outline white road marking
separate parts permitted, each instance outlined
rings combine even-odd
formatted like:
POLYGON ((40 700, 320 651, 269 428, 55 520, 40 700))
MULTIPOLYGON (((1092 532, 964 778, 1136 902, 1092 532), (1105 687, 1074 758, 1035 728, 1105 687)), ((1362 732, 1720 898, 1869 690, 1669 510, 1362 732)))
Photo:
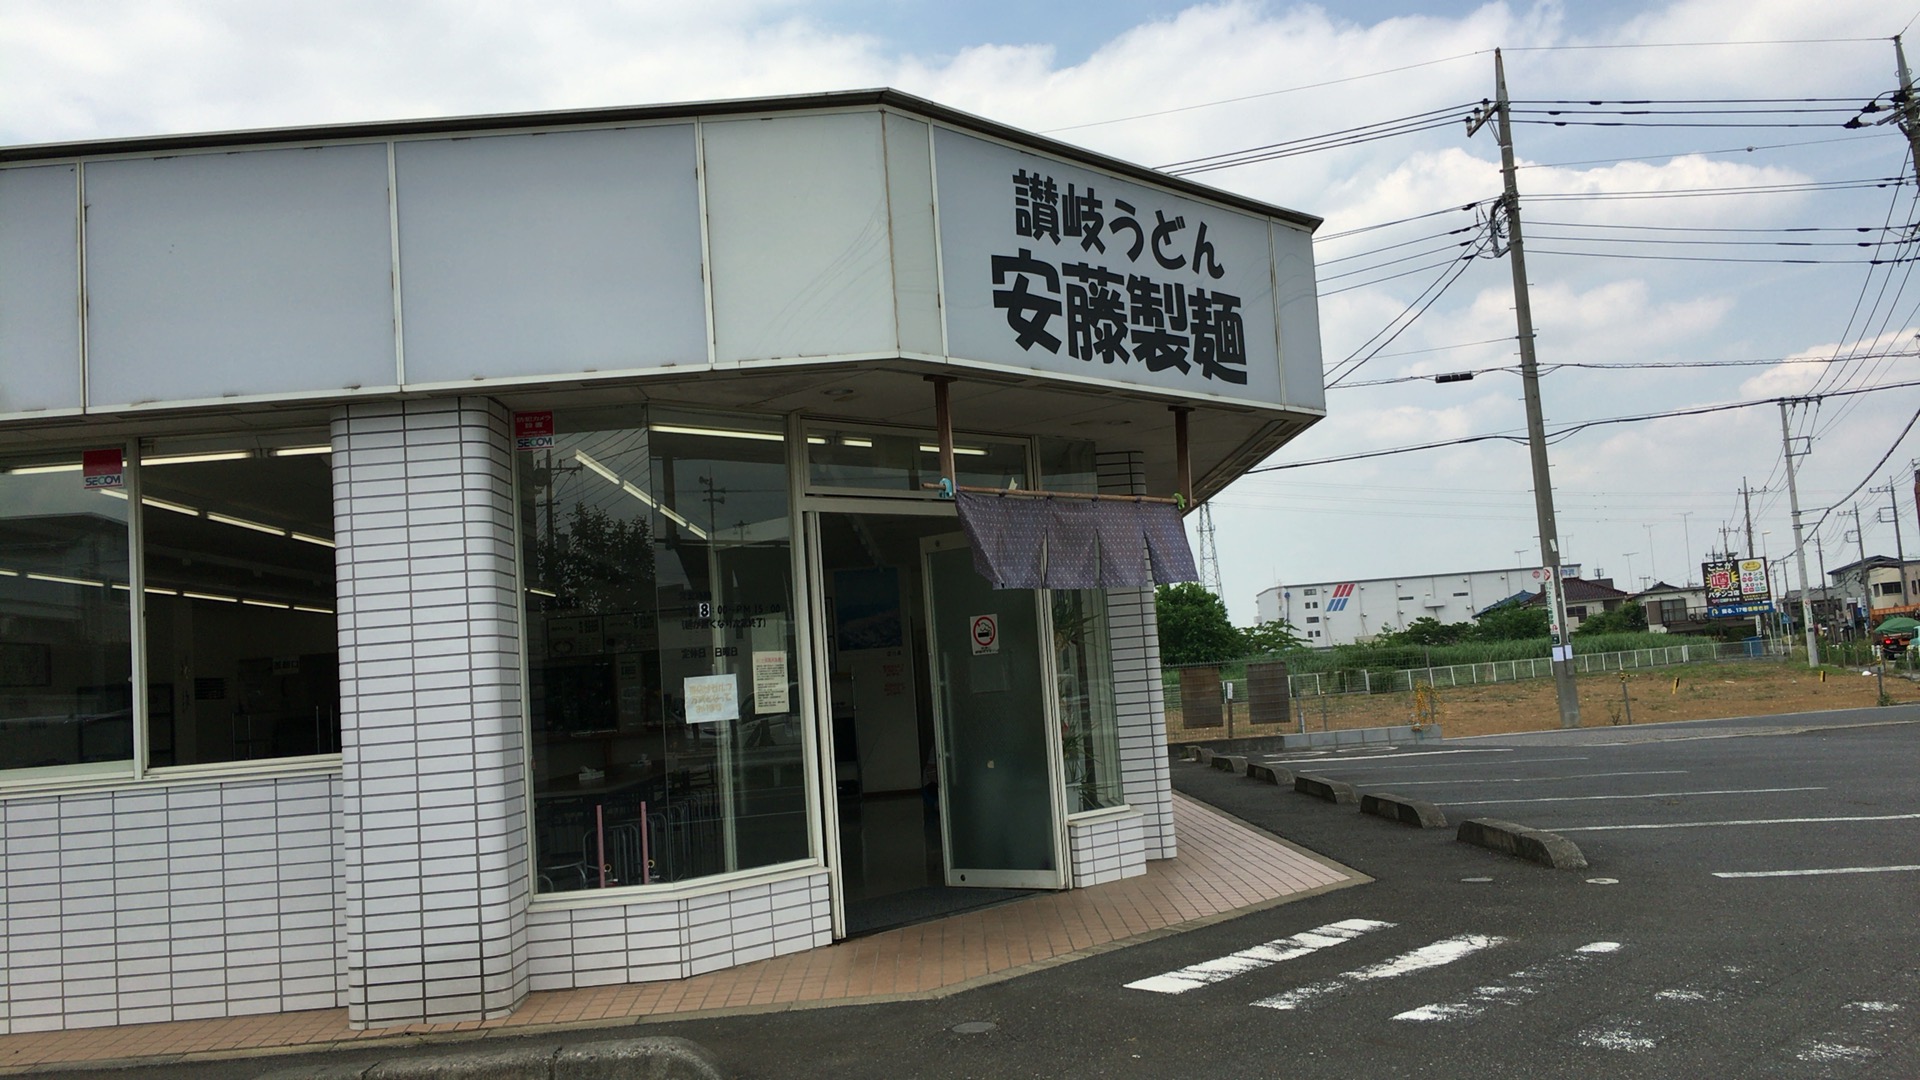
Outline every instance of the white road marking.
MULTIPOLYGON (((1352 759, 1325 761, 1327 768, 1321 769, 1322 761, 1307 759, 1262 759, 1273 764, 1311 765, 1316 767, 1314 771, 1335 771, 1349 768, 1392 769, 1452 767, 1457 768, 1481 767, 1488 763, 1478 761, 1466 762, 1438 762, 1430 764, 1423 762, 1407 760, 1403 757, 1398 763, 1381 765, 1367 765, 1352 759)), ((1587 756, 1573 757, 1527 759, 1523 764, 1588 760, 1587 756)), ((1456 753, 1465 751, 1445 751, 1419 754, 1419 757, 1438 756, 1443 753, 1456 753)))
POLYGON ((1896 1003, 1876 1001, 1851 1002, 1844 1008, 1866 1012, 1876 1013, 1885 1012, 1896 1012, 1901 1010, 1902 1006, 1896 1003))
POLYGON ((1711 790, 1654 793, 1622 795, 1599 795, 1483 800, 1453 800, 1437 803, 1444 806, 1521 804, 1577 801, 1603 801, 1726 795, 1815 791, 1827 790, 1820 786, 1774 788, 1711 790))
POLYGON ((1351 919, 1325 925, 1309 931, 1265 943, 1218 958, 1127 984, 1128 988, 1166 994, 1178 994, 1295 958, 1350 940, 1372 930, 1393 927, 1394 923, 1360 919, 1351 919))
POLYGON ((1295 1010, 1317 998, 1355 984, 1407 975, 1452 963, 1482 950, 1502 944, 1508 939, 1492 935, 1463 934, 1438 941, 1385 961, 1354 970, 1250 1003, 1259 1007, 1280 1010, 1295 1010))
POLYGON ((1614 1028, 1589 1029, 1576 1036, 1583 1045, 1604 1049, 1637 1053, 1653 1049, 1656 1045, 1656 1040, 1638 1034, 1630 1024, 1614 1028))
MULTIPOLYGON (((1341 760, 1361 760, 1418 757, 1430 757, 1459 754, 1514 753, 1516 748, 1482 748, 1421 751, 1359 751, 1369 756, 1363 757, 1344 758, 1341 760)), ((1313 755, 1292 757, 1291 760, 1314 760, 1318 759, 1313 755)), ((1321 751, 1320 755, 1337 754, 1341 751, 1321 751)), ((1289 760, 1275 757, 1268 760, 1289 760)))
POLYGON ((1618 942, 1599 941, 1583 946, 1570 953, 1554 957, 1539 964, 1510 973, 1497 981, 1473 988, 1464 1000, 1426 1005, 1394 1015, 1393 1019, 1407 1021, 1438 1021, 1474 1018, 1493 1005, 1517 1005, 1551 987, 1560 978, 1581 966, 1591 957, 1616 952, 1622 947, 1618 942))
POLYGON ((1518 777, 1486 778, 1466 780, 1440 780, 1395 782, 1398 787, 1448 785, 1471 783, 1487 784, 1498 783, 1529 783, 1594 778, 1604 778, 1628 776, 1685 775, 1689 770, 1658 770, 1652 771, 1610 772, 1539 777, 1518 777))
POLYGON ((1900 872, 1920 871, 1920 864, 1880 866, 1746 872, 1714 872, 1713 876, 1720 878, 1766 878, 1900 872))
POLYGON ((1796 1059, 1807 1063, 1848 1062, 1865 1062, 1876 1056, 1876 1051, 1867 1048, 1845 1044, 1822 1042, 1815 1042, 1796 1054, 1796 1059))
POLYGON ((1920 813, 1886 815, 1781 818, 1773 819, 1750 819, 1644 824, 1610 825, 1555 828, 1553 832, 1575 832, 1641 830, 1794 824, 1811 824, 1841 822, 1870 822, 1920 819, 1920 813))

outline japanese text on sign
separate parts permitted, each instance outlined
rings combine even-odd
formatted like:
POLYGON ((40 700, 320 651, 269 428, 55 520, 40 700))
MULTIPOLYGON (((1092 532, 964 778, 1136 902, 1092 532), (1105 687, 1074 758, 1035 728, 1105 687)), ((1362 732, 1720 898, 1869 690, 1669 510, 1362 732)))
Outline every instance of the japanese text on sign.
POLYGON ((1208 236, 1207 224, 1154 209, 1151 220, 1126 198, 1103 199, 1091 183, 1082 191, 1070 182, 1063 193, 1053 177, 1022 169, 1012 175, 1014 232, 1023 242, 1014 253, 991 256, 993 306, 1002 311, 1020 349, 1031 352, 1035 347, 1091 363, 1139 363, 1150 372, 1171 370, 1232 384, 1247 384, 1247 347, 1241 297, 1208 287, 1227 272, 1208 236), (1125 270, 1108 267, 1125 255, 1125 270))

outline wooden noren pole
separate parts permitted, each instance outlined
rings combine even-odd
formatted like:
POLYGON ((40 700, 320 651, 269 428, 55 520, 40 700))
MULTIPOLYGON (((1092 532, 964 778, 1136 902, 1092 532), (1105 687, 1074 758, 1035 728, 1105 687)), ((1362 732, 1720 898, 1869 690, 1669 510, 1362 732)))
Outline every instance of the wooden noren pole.
POLYGON ((954 380, 952 376, 936 375, 927 375, 926 380, 934 384, 937 436, 939 447, 939 462, 942 478, 950 482, 957 492, 958 486, 950 402, 950 385, 954 380))
POLYGON ((1192 408, 1184 406, 1171 406, 1170 410, 1174 414, 1176 449, 1177 490, 1185 505, 1182 509, 1190 509, 1194 506, 1189 441, 1189 416, 1192 408))

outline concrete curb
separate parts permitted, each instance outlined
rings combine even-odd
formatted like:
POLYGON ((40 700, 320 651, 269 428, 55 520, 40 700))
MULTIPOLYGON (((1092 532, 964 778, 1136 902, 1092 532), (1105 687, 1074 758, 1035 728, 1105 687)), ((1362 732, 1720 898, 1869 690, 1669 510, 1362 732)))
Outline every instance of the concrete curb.
POLYGON ((1249 760, 1244 756, 1217 754, 1212 757, 1211 764, 1212 768, 1233 773, 1237 775, 1244 775, 1249 760))
POLYGON ((1172 757, 1194 760, 1197 751, 1209 749, 1216 753, 1254 754, 1313 748, 1373 745, 1415 744, 1443 741, 1443 734, 1438 723, 1416 728, 1410 725, 1312 732, 1296 732, 1259 736, 1240 736, 1233 738, 1193 739, 1194 732, 1187 732, 1188 740, 1169 741, 1169 752, 1172 757))
POLYGON ((1557 834, 1491 818, 1464 820, 1458 827, 1457 840, 1558 869, 1585 869, 1589 865, 1583 854, 1574 843, 1557 834))
POLYGON ((1359 801, 1356 790, 1351 784, 1318 776, 1303 774, 1296 774, 1293 780, 1294 790, 1335 804, 1353 804, 1359 801))
POLYGON ((1271 765, 1250 761, 1245 768, 1245 776, 1290 789, 1294 786, 1294 775, 1287 769, 1271 765))
POLYGON ((1421 828, 1442 828, 1448 824, 1442 811, 1432 803, 1386 793, 1370 793, 1362 796, 1360 802, 1360 812, 1421 828))
POLYGON ((580 1044, 566 1047, 534 1046, 430 1055, 420 1047, 407 1048, 404 1057, 358 1066, 341 1065, 280 1069, 258 1075, 258 1080, 725 1080, 714 1055, 698 1044, 679 1037, 651 1037, 580 1044))

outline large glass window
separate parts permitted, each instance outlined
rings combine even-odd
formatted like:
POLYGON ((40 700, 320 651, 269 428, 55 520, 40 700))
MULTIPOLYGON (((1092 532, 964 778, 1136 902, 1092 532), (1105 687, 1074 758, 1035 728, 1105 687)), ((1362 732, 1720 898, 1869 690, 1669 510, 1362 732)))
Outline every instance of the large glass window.
POLYGON ((1058 590, 1051 592, 1053 629, 1067 805, 1069 814, 1115 807, 1124 804, 1118 765, 1117 724, 1105 593, 1100 590, 1058 590))
POLYGON ((130 772, 133 753, 132 729, 128 504, 85 485, 79 453, 0 461, 0 772, 14 780, 29 774, 130 772))
POLYGON ((649 414, 557 415, 555 447, 518 455, 538 885, 547 892, 672 882, 804 859, 810 855, 800 682, 794 650, 794 597, 785 437, 782 422, 654 411, 649 414))
MULTIPOLYGON (((941 475, 937 437, 932 433, 853 427, 810 426, 807 432, 809 485, 818 490, 878 490, 928 495, 927 483, 937 483, 941 475)), ((955 466, 960 486, 1029 488, 1026 441, 958 436, 955 447, 955 466)))
POLYGON ((161 443, 143 452, 140 468, 144 570, 149 764, 156 767, 265 759, 338 752, 340 731, 330 455, 325 432, 313 432, 308 438, 274 446, 215 441, 161 443))

